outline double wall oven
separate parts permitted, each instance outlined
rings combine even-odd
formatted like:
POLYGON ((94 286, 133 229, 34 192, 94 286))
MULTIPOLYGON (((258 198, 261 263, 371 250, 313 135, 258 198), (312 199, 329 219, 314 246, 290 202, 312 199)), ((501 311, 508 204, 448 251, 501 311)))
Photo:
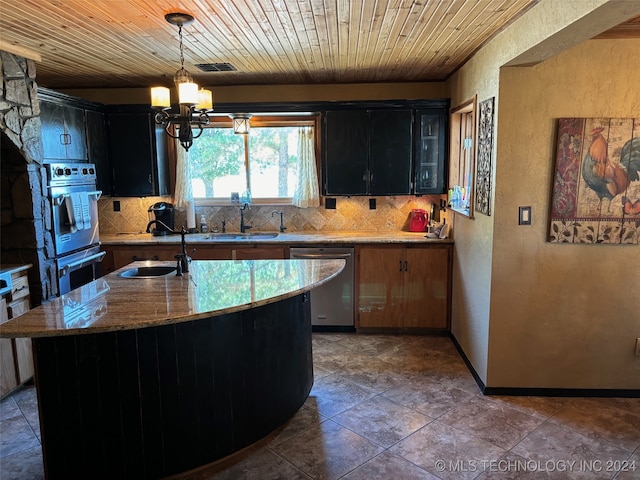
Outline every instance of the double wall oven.
POLYGON ((99 276, 99 265, 106 253, 100 251, 97 202, 102 192, 96 189, 96 165, 84 163, 50 163, 46 165, 47 171, 48 197, 52 214, 52 226, 55 248, 55 260, 58 294, 61 295, 92 281, 99 276))

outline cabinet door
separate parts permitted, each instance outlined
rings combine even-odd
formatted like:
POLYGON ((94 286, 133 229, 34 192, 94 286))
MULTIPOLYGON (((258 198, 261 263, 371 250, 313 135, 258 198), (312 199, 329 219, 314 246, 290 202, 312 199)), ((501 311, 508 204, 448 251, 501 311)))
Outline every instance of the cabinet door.
POLYGON ((18 382, 21 384, 25 382, 34 375, 34 368, 32 344, 31 338, 15 338, 16 356, 18 367, 18 382))
POLYGON ((370 176, 370 184, 369 195, 402 195, 411 193, 412 159, 412 110, 376 110, 369 112, 370 130, 369 164, 370 176))
POLYGON ((366 111, 356 110, 348 111, 328 111, 325 116, 324 177, 323 183, 326 195, 360 195, 368 193, 368 119, 366 111))
POLYGON ((232 259, 232 248, 228 246, 200 245, 190 246, 188 244, 188 254, 194 260, 228 260, 232 259))
POLYGON ((113 170, 113 196, 155 196, 168 194, 169 189, 168 166, 164 134, 156 131, 156 126, 150 113, 146 112, 117 112, 108 114, 108 140, 111 166, 113 170))
POLYGON ((404 249, 400 247, 385 248, 365 247, 360 250, 358 257, 358 293, 359 327, 393 327, 397 328, 402 326, 403 287, 402 286, 404 267, 403 255, 404 249))
POLYGON ((403 327, 409 328, 413 327, 424 328, 444 329, 448 327, 448 296, 449 248, 407 248, 405 253, 406 263, 406 270, 404 276, 404 304, 403 327))
POLYGON ((153 131, 147 114, 131 113, 118 113, 108 115, 108 138, 111 164, 113 169, 114 185, 114 196, 145 196, 154 194, 152 180, 152 166, 151 157, 153 153, 153 131))
POLYGON ((135 261, 144 261, 148 260, 155 261, 176 261, 175 256, 180 253, 180 244, 172 246, 165 246, 161 247, 155 246, 124 246, 112 247, 113 261, 114 269, 118 269, 135 261))
POLYGON ((64 106, 64 117, 65 131, 67 135, 66 152, 66 158, 72 160, 87 161, 87 144, 86 140, 85 113, 83 109, 69 106, 64 106))
POLYGON ((40 111, 41 133, 43 144, 43 153, 45 159, 66 159, 66 141, 64 119, 64 109, 62 105, 52 102, 40 101, 40 111))
POLYGON ((447 117, 445 109, 435 109, 431 110, 421 110, 416 112, 415 141, 415 194, 438 194, 446 192, 445 166, 447 162, 445 140, 447 128, 447 117))
POLYGON ((0 338, 0 397, 3 397, 14 389, 18 385, 15 370, 15 365, 14 361, 12 340, 7 338, 0 338))
POLYGON ((85 112, 88 156, 88 161, 96 165, 97 179, 97 189, 102 191, 104 195, 111 195, 111 171, 109 167, 108 145, 106 131, 105 115, 101 112, 97 111, 88 110, 85 112))
MULTIPOLYGON (((12 339, 4 338, 0 338, 0 398, 3 397, 10 392, 17 386, 17 382, 13 352, 13 346, 12 339)), ((0 298, 0 323, 4 323, 8 320, 8 316, 6 302, 5 298, 0 298)))

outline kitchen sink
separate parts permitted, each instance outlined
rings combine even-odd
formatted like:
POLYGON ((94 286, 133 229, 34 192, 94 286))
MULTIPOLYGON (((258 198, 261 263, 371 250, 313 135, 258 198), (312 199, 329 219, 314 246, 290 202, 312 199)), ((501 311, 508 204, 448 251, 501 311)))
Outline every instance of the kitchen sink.
POLYGON ((118 274, 118 276, 126 278, 150 278, 162 276, 170 274, 176 271, 176 266, 147 266, 145 267, 136 267, 128 269, 118 274))

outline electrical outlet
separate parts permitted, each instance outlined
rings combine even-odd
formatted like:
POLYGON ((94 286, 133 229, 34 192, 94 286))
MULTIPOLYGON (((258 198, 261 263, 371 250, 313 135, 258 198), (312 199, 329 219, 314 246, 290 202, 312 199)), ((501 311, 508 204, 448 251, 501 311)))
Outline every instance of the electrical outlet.
POLYGON ((113 210, 114 212, 118 212, 121 211, 120 201, 118 200, 114 200, 113 203, 113 210))
POLYGON ((640 357, 640 338, 637 338, 636 341, 635 352, 635 356, 636 356, 640 357))

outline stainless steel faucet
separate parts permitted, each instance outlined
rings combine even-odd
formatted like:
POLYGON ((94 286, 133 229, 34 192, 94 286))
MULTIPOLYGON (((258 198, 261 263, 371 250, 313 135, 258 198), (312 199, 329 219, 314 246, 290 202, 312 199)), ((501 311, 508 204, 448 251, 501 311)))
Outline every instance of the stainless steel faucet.
POLYGON ((283 218, 284 211, 272 211, 271 215, 272 217, 276 214, 279 214, 280 216, 280 226, 279 228, 281 233, 283 233, 286 229, 286 227, 284 227, 283 218))
POLYGON ((252 228, 252 224, 245 225, 244 220, 244 213, 245 209, 249 211, 250 208, 248 203, 244 203, 242 207, 240 209, 241 218, 240 229, 241 233, 245 233, 246 231, 247 230, 252 228))

